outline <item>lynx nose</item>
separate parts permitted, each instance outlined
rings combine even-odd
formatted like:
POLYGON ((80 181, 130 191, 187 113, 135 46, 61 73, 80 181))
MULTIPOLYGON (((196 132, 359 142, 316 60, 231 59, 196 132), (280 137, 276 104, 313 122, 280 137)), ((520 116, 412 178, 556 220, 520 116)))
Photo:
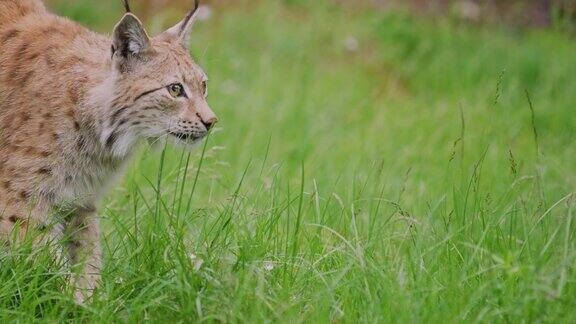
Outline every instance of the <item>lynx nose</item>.
POLYGON ((216 117, 212 117, 214 118, 211 118, 207 121, 202 120, 203 125, 205 126, 207 130, 211 130, 214 125, 218 122, 218 119, 216 117))
POLYGON ((197 116, 205 127, 206 127, 207 130, 209 130, 218 122, 218 118, 212 114, 213 115, 206 120, 203 118, 202 117, 200 113, 196 113, 197 116))

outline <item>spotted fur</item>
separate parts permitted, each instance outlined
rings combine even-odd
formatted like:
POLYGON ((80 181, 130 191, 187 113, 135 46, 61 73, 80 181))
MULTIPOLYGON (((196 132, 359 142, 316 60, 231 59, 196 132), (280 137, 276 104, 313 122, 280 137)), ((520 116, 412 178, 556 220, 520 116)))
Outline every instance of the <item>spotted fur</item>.
POLYGON ((48 12, 40 0, 0 0, 0 235, 7 237, 17 228, 21 239, 33 228, 48 229, 48 238, 56 239, 67 233, 73 233, 66 252, 74 264, 83 261, 86 265, 77 282, 79 289, 77 296, 80 300, 96 286, 101 263, 98 220, 95 207, 112 180, 116 178, 140 141, 164 138, 190 145, 201 140, 217 120, 206 101, 206 75, 190 57, 186 42, 193 20, 187 16, 181 23, 153 38, 149 37, 138 18, 128 12, 116 26, 112 36, 99 35, 71 21, 48 12), (181 85, 184 94, 176 96, 170 87, 175 84, 181 85))

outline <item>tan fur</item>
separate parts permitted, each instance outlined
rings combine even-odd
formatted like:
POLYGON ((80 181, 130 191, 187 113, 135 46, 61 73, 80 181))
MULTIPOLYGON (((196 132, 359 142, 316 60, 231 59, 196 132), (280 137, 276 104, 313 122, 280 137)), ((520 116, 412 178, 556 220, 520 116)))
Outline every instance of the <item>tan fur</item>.
POLYGON ((112 37, 99 35, 75 23, 47 12, 39 0, 0 0, 0 235, 6 237, 18 226, 21 238, 31 229, 43 229, 53 239, 58 239, 65 233, 73 233, 66 252, 74 264, 84 260, 87 265, 78 280, 80 290, 93 289, 98 281, 101 264, 101 254, 98 239, 99 228, 95 207, 107 186, 118 174, 140 140, 165 138, 191 145, 201 140, 216 120, 205 99, 205 74, 191 59, 185 46, 185 40, 192 23, 186 20, 168 31, 154 38, 148 37, 135 16, 127 13, 117 26, 112 37), (188 97, 173 97, 167 87, 175 83, 182 83, 188 97))

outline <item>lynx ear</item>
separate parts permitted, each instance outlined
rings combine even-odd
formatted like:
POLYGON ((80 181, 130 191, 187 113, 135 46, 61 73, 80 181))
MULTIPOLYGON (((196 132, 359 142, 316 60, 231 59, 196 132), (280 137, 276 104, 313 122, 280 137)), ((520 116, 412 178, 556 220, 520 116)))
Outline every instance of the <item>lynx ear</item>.
POLYGON ((113 34, 112 45, 112 55, 113 59, 118 60, 121 65, 124 65, 138 59, 142 59, 144 56, 152 51, 151 42, 142 24, 138 18, 131 13, 127 13, 116 26, 113 34))
POLYGON ((174 38, 178 39, 184 47, 188 48, 189 44, 189 38, 191 30, 195 20, 195 17, 199 7, 199 0, 195 0, 195 4, 193 9, 188 13, 184 19, 174 26, 166 31, 164 34, 174 38))

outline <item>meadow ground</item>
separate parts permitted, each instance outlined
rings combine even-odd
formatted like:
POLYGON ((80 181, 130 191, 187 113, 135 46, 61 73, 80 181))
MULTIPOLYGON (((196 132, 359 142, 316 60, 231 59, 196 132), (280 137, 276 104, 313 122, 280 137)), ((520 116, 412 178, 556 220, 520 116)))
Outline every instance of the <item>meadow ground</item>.
MULTIPOLYGON (((417 18, 404 13, 336 6, 324 1, 255 1, 242 5, 213 7, 212 19, 199 24, 193 36, 193 53, 210 75, 210 103, 222 120, 205 147, 190 154, 171 146, 157 151, 144 147, 119 187, 103 202, 102 217, 106 263, 101 286, 93 301, 81 307, 73 302, 72 289, 66 288, 67 270, 51 260, 47 251, 30 251, 26 246, 2 250, 0 257, 0 321, 62 320, 83 322, 140 321, 311 322, 576 322, 576 242, 574 221, 576 170, 576 42, 560 32, 473 26, 446 19, 417 18)), ((110 30, 121 11, 109 1, 77 1, 55 9, 101 31, 110 30)))

